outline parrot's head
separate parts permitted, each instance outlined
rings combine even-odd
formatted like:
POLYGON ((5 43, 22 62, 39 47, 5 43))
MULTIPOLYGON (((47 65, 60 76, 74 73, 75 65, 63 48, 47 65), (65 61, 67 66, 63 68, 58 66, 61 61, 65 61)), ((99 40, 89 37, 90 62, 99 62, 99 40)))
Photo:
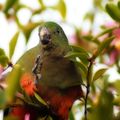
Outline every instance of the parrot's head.
POLYGON ((69 46, 68 44, 68 40, 62 28, 57 24, 53 22, 46 22, 42 24, 39 29, 39 34, 40 42, 43 47, 46 50, 54 49, 55 50, 56 48, 60 50, 61 51, 67 50, 69 46))

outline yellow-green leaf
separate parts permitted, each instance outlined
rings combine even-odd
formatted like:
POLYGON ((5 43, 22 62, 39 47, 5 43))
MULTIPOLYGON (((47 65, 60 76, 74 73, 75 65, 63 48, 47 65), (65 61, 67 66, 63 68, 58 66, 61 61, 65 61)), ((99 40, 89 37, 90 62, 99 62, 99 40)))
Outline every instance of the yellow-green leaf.
POLYGON ((47 105, 47 103, 36 93, 34 94, 37 100, 44 105, 48 106, 47 105))
POLYGON ((5 93, 4 91, 0 91, 0 109, 2 109, 5 105, 6 104, 5 93))
POLYGON ((19 83, 22 73, 22 67, 21 69, 20 65, 16 64, 13 69, 9 74, 6 79, 7 85, 8 85, 5 91, 6 95, 7 102, 11 102, 14 98, 17 91, 19 87, 19 83))
POLYGON ((4 8, 4 12, 7 13, 9 9, 13 7, 13 5, 19 0, 6 0, 5 7, 4 8))
POLYGON ((1 47, 0 50, 0 56, 3 55, 5 55, 5 53, 3 49, 1 47))
POLYGON ((119 9, 120 9, 120 2, 119 0, 117 4, 119 9))
POLYGON ((99 78, 106 72, 107 68, 103 68, 99 70, 94 74, 93 81, 97 80, 99 78))
POLYGON ((16 33, 11 40, 9 44, 9 57, 11 58, 13 56, 16 45, 18 39, 19 33, 20 32, 16 32, 16 33))
POLYGON ((65 19, 66 15, 66 5, 64 1, 65 0, 59 0, 58 4, 56 6, 50 7, 52 8, 59 11, 62 17, 65 19))
POLYGON ((89 60, 88 62, 88 58, 89 58, 87 54, 79 52, 69 52, 63 57, 66 57, 70 59, 75 59, 76 61, 77 56, 81 61, 82 63, 87 64, 88 64, 89 60))
POLYGON ((30 36, 33 29, 42 23, 43 22, 39 22, 33 23, 31 22, 29 23, 25 26, 22 27, 22 29, 26 39, 26 45, 28 41, 30 36))
POLYGON ((0 63, 2 66, 6 66, 8 64, 9 60, 7 56, 3 55, 1 55, 0 58, 0 63))

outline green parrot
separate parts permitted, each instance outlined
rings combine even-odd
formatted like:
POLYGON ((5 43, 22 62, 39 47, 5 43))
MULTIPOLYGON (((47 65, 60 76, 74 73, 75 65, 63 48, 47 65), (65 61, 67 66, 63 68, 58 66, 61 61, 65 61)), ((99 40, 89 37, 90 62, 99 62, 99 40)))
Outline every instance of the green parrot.
MULTIPOLYGON (((24 67, 25 71, 25 72, 30 73, 33 77, 34 75, 36 85, 38 92, 38 93, 49 106, 50 110, 52 111, 55 116, 56 117, 52 116, 53 120, 68 120, 69 114, 69 112, 75 100, 80 99, 78 98, 83 97, 83 93, 81 88, 82 80, 80 72, 76 67, 73 61, 65 57, 64 57, 68 52, 72 51, 72 49, 69 44, 66 36, 62 28, 57 24, 53 22, 45 22, 40 26, 38 34, 40 39, 40 43, 35 47, 26 52, 18 61, 17 63, 24 67)), ((25 120, 22 116, 29 112, 31 113, 31 115, 30 120, 37 120, 37 118, 38 116, 39 117, 39 113, 35 113, 36 114, 38 114, 36 118, 34 115, 34 111, 31 112, 31 110, 27 108, 21 109, 23 108, 17 107, 13 110, 14 115, 18 116, 21 120, 25 120), (20 111, 22 112, 17 112, 20 111)))

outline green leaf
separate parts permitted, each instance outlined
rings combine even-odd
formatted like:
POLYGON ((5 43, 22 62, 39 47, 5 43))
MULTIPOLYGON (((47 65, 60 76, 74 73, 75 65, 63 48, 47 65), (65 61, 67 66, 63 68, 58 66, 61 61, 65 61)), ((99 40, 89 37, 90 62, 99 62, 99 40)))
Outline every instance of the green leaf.
POLYGON ((117 4, 119 9, 120 9, 120 2, 119 0, 117 4))
POLYGON ((45 9, 45 3, 44 5, 43 0, 38 0, 38 1, 40 4, 42 9, 45 9))
POLYGON ((80 46, 76 46, 70 45, 71 48, 73 52, 80 52, 86 54, 86 56, 88 56, 89 58, 89 56, 88 52, 81 47, 80 46))
POLYGON ((115 29, 118 27, 113 27, 111 28, 105 28, 105 30, 103 31, 95 37, 91 40, 94 41, 95 41, 100 37, 106 34, 110 33, 115 29))
POLYGON ((8 64, 9 60, 7 56, 3 55, 1 55, 0 58, 0 63, 2 66, 6 66, 8 64))
POLYGON ((26 44, 27 44, 31 34, 32 30, 36 27, 42 23, 43 22, 39 22, 33 23, 31 22, 27 24, 27 25, 22 27, 22 29, 26 39, 26 44))
POLYGON ((36 93, 34 94, 37 100, 44 105, 48 106, 47 105, 47 103, 36 93))
POLYGON ((103 68, 99 70, 94 74, 93 79, 93 81, 97 80, 99 78, 106 72, 107 68, 103 68))
POLYGON ((5 105, 6 104, 5 93, 4 91, 0 91, 0 109, 2 109, 5 105))
POLYGON ((59 0, 59 2, 57 6, 57 7, 61 14, 64 19, 66 16, 66 6, 64 0, 59 0))
POLYGON ((69 113, 69 120, 75 120, 74 115, 72 111, 72 109, 69 113))
POLYGON ((95 58, 100 55, 103 51, 104 49, 108 48, 110 44, 115 37, 113 36, 110 37, 105 39, 99 46, 97 51, 95 52, 93 57, 95 58))
POLYGON ((84 17, 84 20, 90 20, 91 23, 93 23, 95 15, 93 11, 89 11, 91 12, 86 13, 84 17))
POLYGON ((19 0, 6 0, 5 7, 4 8, 4 12, 7 13, 9 9, 13 7, 13 5, 19 0))
POLYGON ((6 81, 8 86, 5 91, 6 95, 7 102, 11 102, 14 98, 17 91, 19 87, 19 84, 22 73, 23 72, 21 67, 17 64, 16 64, 13 69, 9 74, 6 79, 6 81))
POLYGON ((1 47, 0 50, 0 56, 3 55, 5 55, 5 53, 3 49, 1 47))
POLYGON ((62 17, 65 19, 66 15, 66 6, 64 0, 59 0, 58 4, 55 6, 49 8, 51 8, 59 11, 62 17))
POLYGON ((120 95, 120 80, 116 80, 113 84, 113 85, 115 88, 118 94, 120 95))
POLYGON ((13 56, 16 45, 18 39, 19 33, 20 32, 16 32, 16 33, 11 40, 9 44, 9 57, 12 58, 12 56, 13 56))
POLYGON ((81 61, 82 63, 87 64, 88 64, 89 60, 88 62, 88 55, 84 53, 78 52, 69 52, 63 57, 66 57, 72 60, 72 59, 77 61, 76 57, 77 58, 78 57, 81 61))
POLYGON ((76 67, 79 69, 80 69, 80 71, 84 74, 85 78, 87 73, 87 68, 83 63, 79 61, 80 62, 75 62, 76 67))
POLYGON ((97 105, 93 106, 95 105, 93 105, 91 110, 88 115, 88 119, 91 120, 113 120, 113 95, 109 92, 105 90, 107 89, 103 90, 102 91, 102 92, 99 97, 98 100, 99 98, 97 105))
POLYGON ((112 3, 107 3, 105 7, 107 12, 115 21, 120 22, 120 9, 117 7, 118 6, 112 3))

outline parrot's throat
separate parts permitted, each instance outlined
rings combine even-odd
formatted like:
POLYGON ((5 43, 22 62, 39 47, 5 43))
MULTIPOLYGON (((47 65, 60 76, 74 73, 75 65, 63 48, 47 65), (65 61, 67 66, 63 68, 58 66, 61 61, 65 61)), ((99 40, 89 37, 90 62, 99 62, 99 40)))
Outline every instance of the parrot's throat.
POLYGON ((54 45, 46 45, 48 46, 43 46, 42 49, 41 54, 42 52, 43 56, 49 56, 47 55, 56 56, 60 56, 58 57, 62 56, 63 57, 66 53, 65 49, 62 49, 61 47, 54 45))

